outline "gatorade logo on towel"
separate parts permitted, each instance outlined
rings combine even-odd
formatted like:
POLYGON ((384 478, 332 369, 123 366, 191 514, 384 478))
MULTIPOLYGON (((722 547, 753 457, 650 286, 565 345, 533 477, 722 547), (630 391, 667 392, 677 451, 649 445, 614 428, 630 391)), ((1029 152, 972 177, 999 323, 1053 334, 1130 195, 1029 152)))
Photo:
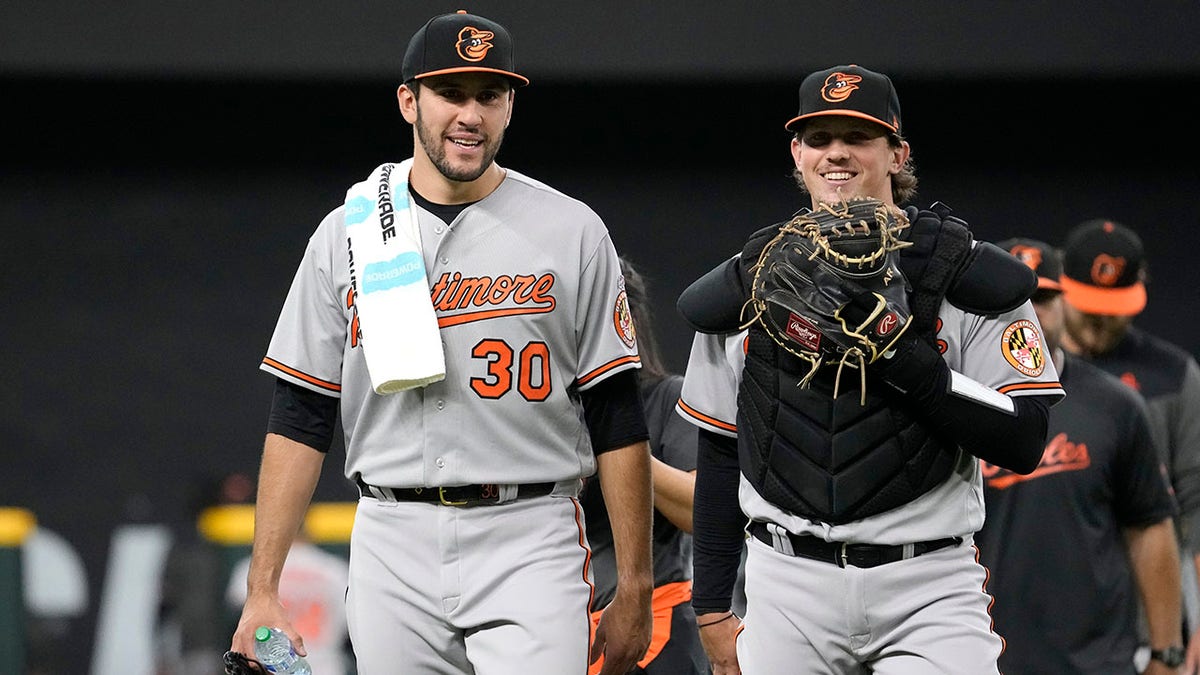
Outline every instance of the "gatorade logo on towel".
POLYGON ((383 291, 420 282, 424 282, 426 278, 424 265, 420 254, 415 252, 405 252, 388 261, 366 264, 362 280, 362 292, 368 294, 379 291, 383 291))

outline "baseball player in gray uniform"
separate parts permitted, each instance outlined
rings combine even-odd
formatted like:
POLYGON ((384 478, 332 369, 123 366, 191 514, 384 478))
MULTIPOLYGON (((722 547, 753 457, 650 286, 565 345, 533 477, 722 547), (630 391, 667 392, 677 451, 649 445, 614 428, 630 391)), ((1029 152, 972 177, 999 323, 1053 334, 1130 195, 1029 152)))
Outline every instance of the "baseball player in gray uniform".
MULTIPOLYGON (((991 630, 985 569, 977 563, 972 537, 985 518, 979 457, 1021 473, 1034 469, 1043 449, 1048 406, 1062 395, 1053 365, 1040 349, 1039 325, 1027 298, 1037 281, 1027 270, 1016 269, 999 248, 969 239, 965 225, 937 205, 926 210, 908 209, 911 243, 898 264, 907 281, 914 322, 891 356, 867 367, 865 392, 856 376, 843 378, 835 398, 836 365, 824 365, 806 385, 799 384, 810 366, 776 345, 757 324, 738 331, 739 284, 765 238, 756 234, 743 252, 693 284, 679 299, 680 310, 697 329, 678 410, 701 429, 694 517, 694 605, 703 642, 717 675, 752 673, 756 675, 996 673, 1003 640, 991 630), (729 611, 742 545, 748 546, 745 568, 746 614, 740 620, 729 611), (731 308, 735 326, 722 328, 731 308)), ((901 132, 898 96, 887 76, 850 64, 810 74, 800 86, 800 113, 787 124, 798 182, 816 205, 864 195, 896 206, 911 197, 916 181, 901 132)))
POLYGON ((494 161, 513 109, 514 89, 528 82, 514 70, 512 37, 496 22, 463 12, 434 17, 412 37, 405 55, 398 101, 402 116, 413 126, 414 158, 391 203, 415 209, 421 253, 444 354, 444 379, 386 395, 375 393, 363 347, 372 340, 371 316, 360 316, 355 302, 359 295, 347 232, 349 209, 340 206, 325 217, 309 241, 261 367, 278 379, 262 460, 247 600, 230 649, 252 654, 252 632, 259 625, 280 626, 303 651, 303 642, 278 605, 278 581, 287 551, 313 493, 339 410, 346 443, 345 473, 362 491, 351 540, 347 617, 360 674, 585 675, 589 660, 605 656, 604 675, 624 673, 645 653, 650 637, 650 525, 652 511, 647 436, 636 376, 639 359, 616 253, 604 224, 588 206, 494 161), (616 592, 593 636, 588 614, 594 587, 578 494, 583 478, 598 471, 614 533, 618 582, 616 592))

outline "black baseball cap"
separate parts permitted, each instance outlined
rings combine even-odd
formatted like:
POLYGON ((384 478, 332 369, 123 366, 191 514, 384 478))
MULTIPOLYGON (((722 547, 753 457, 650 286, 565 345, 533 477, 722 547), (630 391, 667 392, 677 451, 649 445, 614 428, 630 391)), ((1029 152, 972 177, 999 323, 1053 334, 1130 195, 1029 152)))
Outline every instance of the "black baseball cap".
POLYGON ((402 78, 405 83, 430 76, 463 72, 497 73, 505 76, 516 86, 524 86, 530 82, 527 78, 515 72, 513 40, 506 28, 491 20, 460 10, 454 13, 435 16, 413 35, 408 45, 402 64, 402 78))
POLYGON ((891 81, 887 76, 856 65, 841 65, 807 75, 799 87, 799 113, 784 126, 790 131, 797 132, 802 128, 802 121, 816 116, 837 115, 856 117, 876 122, 894 133, 900 133, 900 106, 897 93, 891 81))
POLYGON ((1038 275, 1038 290, 1062 291, 1061 277, 1062 273, 1062 263, 1058 252, 1047 243, 1037 240, 1026 238, 1010 238, 995 244, 1025 264, 1038 275))
POLYGON ((1145 260, 1143 244, 1137 234, 1127 227, 1112 220, 1097 219, 1084 222, 1069 232, 1063 248, 1063 274, 1062 283, 1066 301, 1080 311, 1091 314, 1122 316, 1134 316, 1144 309, 1147 299, 1144 283, 1145 271, 1145 260))

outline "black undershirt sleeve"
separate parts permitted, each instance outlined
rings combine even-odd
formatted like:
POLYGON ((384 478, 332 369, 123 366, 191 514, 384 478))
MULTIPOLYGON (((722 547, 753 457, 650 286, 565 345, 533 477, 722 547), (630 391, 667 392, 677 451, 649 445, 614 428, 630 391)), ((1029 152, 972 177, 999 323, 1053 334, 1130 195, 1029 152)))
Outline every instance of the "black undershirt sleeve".
POLYGON ((693 566, 693 593, 692 604, 696 614, 727 611, 732 606, 732 596, 745 539, 747 519, 740 509, 738 498, 739 470, 736 439, 701 429, 699 433, 696 480, 694 499, 693 566))
POLYGON ((642 441, 648 440, 649 436, 640 394, 637 369, 629 369, 611 376, 580 394, 587 426, 592 442, 593 452, 597 455, 642 441))
POLYGON ((277 377, 267 428, 268 433, 275 433, 323 452, 328 452, 332 442, 337 418, 339 399, 297 385, 277 377))
MULTIPOLYGON (((645 440, 649 437, 639 394, 636 371, 630 370, 612 376, 581 395, 590 436, 597 454, 645 440)), ((338 399, 299 386, 282 379, 277 379, 267 430, 304 444, 326 453, 332 443, 338 409, 338 399)))
POLYGON ((1045 448, 1048 423, 1049 405, 1045 397, 1031 396, 1013 398, 1015 415, 952 395, 947 395, 942 406, 932 412, 931 418, 949 436, 956 439, 961 447, 980 459, 1023 475, 1037 468, 1045 448))

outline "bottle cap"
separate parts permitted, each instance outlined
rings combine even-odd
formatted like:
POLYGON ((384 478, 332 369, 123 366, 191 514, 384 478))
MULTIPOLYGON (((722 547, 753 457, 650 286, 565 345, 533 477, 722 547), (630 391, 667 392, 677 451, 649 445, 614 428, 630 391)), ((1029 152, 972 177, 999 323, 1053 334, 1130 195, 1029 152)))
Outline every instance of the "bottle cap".
POLYGON ((264 642, 268 640, 271 636, 271 629, 265 626, 259 626, 255 631, 254 636, 256 640, 260 642, 264 642))

